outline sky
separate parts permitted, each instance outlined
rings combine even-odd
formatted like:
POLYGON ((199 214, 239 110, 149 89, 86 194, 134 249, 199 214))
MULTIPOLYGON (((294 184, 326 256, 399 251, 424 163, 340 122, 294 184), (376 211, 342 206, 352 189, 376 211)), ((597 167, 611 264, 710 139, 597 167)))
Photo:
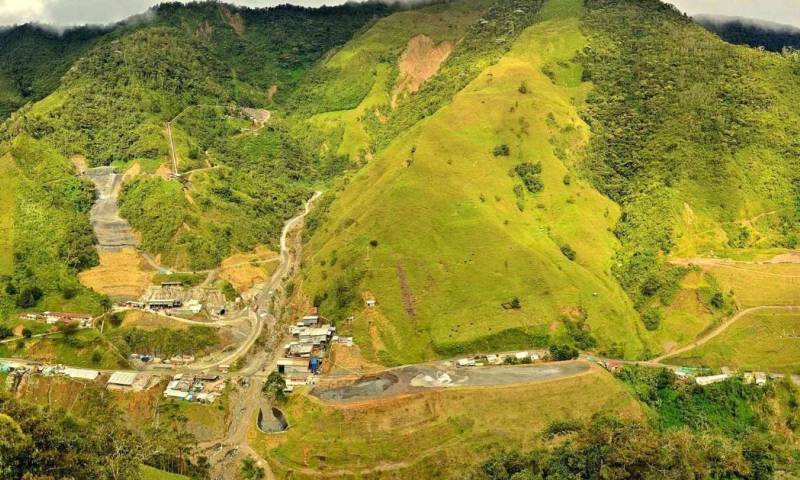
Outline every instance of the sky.
MULTIPOLYGON (((90 24, 108 24, 143 12, 161 0, 0 0, 0 25, 10 25, 33 22, 62 26, 90 24)), ((698 14, 715 14, 731 16, 739 16, 788 24, 800 27, 800 0, 665 0, 691 15, 698 14)), ((287 3, 310 6, 341 3, 343 0, 227 0, 232 3, 254 7, 261 7, 287 3)))

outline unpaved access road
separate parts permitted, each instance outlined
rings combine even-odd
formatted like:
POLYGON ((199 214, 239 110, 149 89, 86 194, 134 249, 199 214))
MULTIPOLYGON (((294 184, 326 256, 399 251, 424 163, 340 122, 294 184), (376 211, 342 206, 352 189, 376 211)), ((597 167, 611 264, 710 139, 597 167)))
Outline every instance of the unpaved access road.
POLYGON ((713 330, 699 339, 689 344, 665 354, 650 360, 650 363, 660 363, 665 359, 685 353, 703 345, 724 332, 733 324, 740 319, 746 316, 757 312, 774 310, 789 311, 800 311, 800 306, 776 306, 758 306, 745 309, 738 312, 723 322, 713 330))
POLYGON ((402 394, 423 392, 432 389, 467 387, 514 385, 572 377, 589 372, 590 364, 585 361, 570 361, 509 366, 455 367, 448 362, 433 364, 406 366, 363 377, 353 384, 331 388, 317 387, 310 393, 324 401, 333 402, 361 401, 389 397, 402 394))

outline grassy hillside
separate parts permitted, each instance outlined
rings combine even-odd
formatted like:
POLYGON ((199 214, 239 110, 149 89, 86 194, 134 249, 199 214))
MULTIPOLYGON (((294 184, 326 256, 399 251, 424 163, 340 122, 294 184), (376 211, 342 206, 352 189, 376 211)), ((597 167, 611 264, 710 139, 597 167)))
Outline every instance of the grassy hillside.
POLYGON ((293 470, 295 478, 318 478, 319 472, 324 472, 334 478, 459 478, 488 450, 511 442, 528 445, 555 419, 584 420, 601 411, 636 419, 642 414, 639 405, 626 389, 605 372, 594 370, 575 378, 499 388, 468 388, 439 391, 339 406, 325 405, 306 395, 294 395, 284 409, 291 428, 282 435, 268 435, 254 432, 254 447, 269 459, 276 473, 293 470), (564 399, 559 405, 550 400, 556 397, 564 399), (504 408, 512 403, 522 408, 504 408), (385 468, 371 471, 378 464, 385 468))
POLYGON ((616 206, 579 178, 573 170, 588 137, 588 128, 580 119, 576 108, 587 94, 574 58, 586 42, 578 27, 581 2, 549 2, 533 27, 524 31, 504 57, 473 80, 449 105, 403 134, 351 181, 331 207, 330 217, 311 241, 306 288, 328 310, 346 310, 367 289, 377 296, 379 313, 357 316, 353 328, 369 351, 389 362, 409 362, 436 355, 451 355, 463 350, 487 350, 548 344, 550 335, 561 336, 561 316, 584 318, 605 348, 615 348, 634 356, 642 351, 634 311, 610 273, 610 259, 618 245, 610 230, 618 215, 616 206), (521 164, 541 164, 542 192, 530 192, 514 169, 521 164), (502 305, 518 297, 523 308, 506 310, 502 305), (578 253, 573 261, 560 251, 566 245, 578 253), (494 148, 506 144, 510 155, 493 155, 494 148), (552 80, 544 71, 555 68, 552 80))
POLYGON ((69 162, 45 143, 22 135, 0 150, 1 163, 0 180, 5 188, 0 197, 8 208, 3 214, 2 243, 9 248, 3 252, 4 259, 0 295, 0 318, 17 309, 81 310, 97 313, 101 308, 101 298, 80 285, 74 274, 97 263, 97 255, 93 248, 94 236, 86 215, 94 199, 94 190, 90 183, 74 176, 69 162))
POLYGON ((85 27, 68 30, 60 33, 43 27, 28 24, 12 28, 0 29, 0 121, 4 120, 14 111, 27 102, 35 102, 45 97, 57 88, 61 77, 75 61, 97 42, 108 30, 104 28, 85 27))
MULTIPOLYGON (((317 120, 343 119, 342 150, 352 154, 359 144, 363 158, 372 160, 310 224, 315 229, 304 287, 310 299, 343 317, 361 309, 361 296, 368 291, 378 299, 378 309, 357 314, 351 328, 368 354, 391 364, 478 350, 513 348, 566 340, 610 355, 647 356, 691 340, 731 311, 730 291, 712 276, 699 282, 682 280, 690 270, 668 264, 667 257, 791 247, 796 244, 796 112, 790 108, 800 97, 794 78, 800 73, 795 55, 776 55, 727 44, 660 2, 594 1, 588 3, 552 0, 533 16, 534 25, 520 32, 509 50, 485 52, 463 39, 420 91, 392 107, 387 101, 392 88, 360 87, 362 103, 342 102, 347 111, 317 114, 317 120), (521 308, 505 308, 516 298, 521 308), (451 67, 462 73, 455 81, 451 67)), ((499 2, 463 34, 465 40, 478 35, 487 18, 501 18, 506 7, 520 19, 529 13, 499 2)), ((358 39, 341 50, 360 52, 358 39)))

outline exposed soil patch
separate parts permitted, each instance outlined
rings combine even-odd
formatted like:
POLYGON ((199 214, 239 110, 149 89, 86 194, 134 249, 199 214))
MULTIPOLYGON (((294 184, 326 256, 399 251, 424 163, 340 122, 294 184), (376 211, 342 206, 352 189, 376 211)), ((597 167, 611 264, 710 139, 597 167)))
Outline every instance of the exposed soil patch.
POLYGON ((267 91, 268 98, 271 102, 272 101, 274 96, 277 92, 278 91, 278 87, 276 84, 272 84, 267 91))
POLYGON ((229 9, 221 5, 220 7, 220 11, 222 15, 225 20, 233 29, 239 36, 242 36, 245 30, 244 21, 238 13, 234 14, 229 11, 229 9))
POLYGON ((155 272, 147 268, 136 250, 132 248, 125 248, 117 251, 106 251, 101 249, 99 252, 100 264, 93 268, 80 273, 79 278, 82 284, 99 292, 107 295, 115 299, 132 299, 137 298, 145 292, 155 272))
POLYGON ((239 291, 244 291, 251 288, 257 284, 266 281, 271 275, 277 265, 278 260, 278 255, 265 246, 258 246, 253 252, 236 254, 224 260, 221 265, 218 277, 228 281, 239 291))
POLYGON ((365 377, 350 385, 326 390, 317 393, 318 397, 324 400, 335 401, 365 399, 380 396, 393 385, 398 382, 398 377, 389 373, 385 373, 378 375, 365 377))
POLYGON ((207 40, 211 39, 213 32, 213 28, 206 19, 199 24, 197 28, 194 33, 195 37, 200 39, 207 40))
POLYGON ((399 281, 401 292, 404 308, 407 314, 412 317, 416 317, 415 303, 415 299, 407 280, 406 274, 400 261, 398 259, 396 266, 398 279, 399 281))
POLYGON ((423 83, 437 72, 444 61, 449 55, 453 48, 453 44, 446 40, 435 46, 433 39, 425 35, 418 35, 409 40, 408 46, 401 56, 399 63, 399 74, 396 86, 393 91, 391 105, 396 108, 398 98, 404 94, 412 94, 419 90, 423 83))

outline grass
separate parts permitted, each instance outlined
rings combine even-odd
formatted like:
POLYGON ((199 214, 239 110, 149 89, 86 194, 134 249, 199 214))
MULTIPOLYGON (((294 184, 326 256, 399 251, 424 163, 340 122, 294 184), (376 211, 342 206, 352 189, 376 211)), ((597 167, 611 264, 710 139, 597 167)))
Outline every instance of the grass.
POLYGON ((397 74, 396 61, 412 37, 418 35, 427 35, 437 44, 443 41, 456 42, 464 33, 467 26, 476 21, 488 4, 481 0, 461 0, 447 5, 433 5, 418 9, 395 13, 378 21, 362 35, 351 41, 319 66, 317 75, 325 75, 324 82, 308 86, 317 102, 309 102, 316 114, 309 119, 310 123, 329 132, 334 132, 341 128, 341 139, 338 144, 338 153, 357 159, 370 149, 370 140, 361 119, 380 105, 389 103, 391 90, 397 74))
POLYGON ((173 399, 164 400, 162 404, 171 410, 176 415, 187 418, 187 430, 197 437, 198 442, 204 442, 223 437, 226 430, 226 419, 229 412, 230 398, 230 385, 214 404, 206 405, 173 399))
POLYGON ((190 478, 185 476, 173 473, 167 472, 145 465, 141 466, 141 480, 187 480, 190 478))
POLYGON ((0 157, 0 182, 4 186, 0 191, 0 209, 3 213, 0 217, 0 275, 10 275, 13 271, 13 246, 16 197, 17 174, 14 159, 7 154, 0 157))
MULTIPOLYGON (((479 76, 446 107, 405 133, 377 156, 375 161, 356 175, 332 206, 330 219, 311 241, 306 291, 313 295, 329 295, 323 309, 337 309, 336 293, 348 271, 365 272, 358 288, 375 292, 384 321, 376 326, 385 351, 377 353, 385 363, 413 362, 462 348, 479 349, 482 341, 512 330, 521 330, 532 334, 546 332, 566 308, 583 307, 589 314, 588 322, 603 347, 619 342, 629 358, 639 355, 644 349, 633 308, 610 274, 611 258, 618 244, 611 231, 619 214, 616 206, 581 180, 570 167, 579 161, 589 128, 580 121, 577 110, 587 90, 571 60, 586 42, 577 25, 582 2, 548 2, 541 15, 545 20, 524 32, 507 56, 479 76), (520 162, 542 162, 544 192, 524 195, 519 210, 513 187, 519 182, 506 173, 520 162), (521 299, 522 309, 507 312, 500 305, 516 296, 521 299), (568 261, 558 248, 568 242, 577 253, 577 261, 568 261), (511 156, 493 157, 492 148, 503 143, 510 145, 511 156), (541 69, 553 64, 566 66, 556 68, 554 82, 541 69), (524 81, 528 87, 527 95, 517 91, 524 81), (568 186, 562 180, 569 173, 573 179, 568 186)), ((358 317, 353 328, 365 331, 374 326, 358 324, 358 317)))
POLYGON ((713 279, 706 277, 702 272, 696 271, 686 275, 681 282, 680 287, 673 301, 664 308, 664 315, 659 327, 656 331, 650 333, 655 343, 656 350, 666 352, 677 346, 691 342, 712 326, 722 321, 728 312, 724 309, 714 309, 708 303, 709 292, 714 288, 711 284, 713 279))
POLYGON ((338 408, 324 405, 303 394, 293 395, 284 409, 291 427, 285 434, 267 435, 251 431, 250 444, 272 462, 275 472, 294 470, 295 478, 309 478, 301 469, 308 467, 322 473, 341 469, 354 472, 350 476, 357 476, 360 470, 378 466, 390 467, 396 478, 455 478, 473 463, 476 456, 483 456, 487 448, 512 442, 527 446, 550 421, 558 419, 584 419, 599 411, 613 412, 625 416, 638 416, 640 412, 638 404, 621 385, 605 372, 595 369, 591 373, 564 380, 499 388, 452 389, 372 402, 338 408))
POLYGON ((762 305, 800 305, 800 264, 737 264, 735 265, 717 265, 706 268, 718 281, 724 292, 732 291, 739 306, 743 308, 762 305))
POLYGON ((10 357, 23 358, 57 364, 62 364, 76 367, 110 369, 118 368, 126 364, 125 360, 119 357, 108 342, 100 335, 99 331, 92 329, 79 330, 73 336, 73 343, 68 342, 62 334, 55 334, 51 336, 25 340, 23 350, 16 349, 16 342, 0 344, 0 357, 10 357), (92 361, 92 354, 95 350, 101 354, 101 360, 96 363, 92 361))
POLYGON ((771 312, 756 312, 741 318, 720 335, 701 346, 680 356, 668 359, 670 363, 682 365, 699 365, 713 367, 727 366, 748 371, 765 371, 777 373, 800 373, 800 313, 773 311, 771 312))

